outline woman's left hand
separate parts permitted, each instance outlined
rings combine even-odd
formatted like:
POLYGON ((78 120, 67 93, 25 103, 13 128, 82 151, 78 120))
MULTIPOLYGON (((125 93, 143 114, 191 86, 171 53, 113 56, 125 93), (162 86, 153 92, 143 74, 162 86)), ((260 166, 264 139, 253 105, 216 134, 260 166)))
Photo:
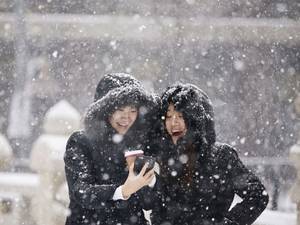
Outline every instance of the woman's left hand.
POLYGON ((154 169, 149 170, 151 171, 146 172, 147 166, 148 168, 148 163, 145 164, 138 175, 137 176, 134 172, 134 163, 132 163, 129 167, 129 173, 127 178, 125 182, 122 186, 122 194, 124 198, 127 198, 131 196, 131 195, 150 183, 155 175, 154 173, 154 169))

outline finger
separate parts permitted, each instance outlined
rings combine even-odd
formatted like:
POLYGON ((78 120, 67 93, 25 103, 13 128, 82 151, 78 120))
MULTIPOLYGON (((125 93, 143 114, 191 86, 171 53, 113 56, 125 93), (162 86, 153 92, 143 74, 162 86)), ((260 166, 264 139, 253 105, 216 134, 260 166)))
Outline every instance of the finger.
POLYGON ((133 162, 130 166, 129 164, 129 174, 133 174, 134 172, 134 164, 133 162))
POLYGON ((144 176, 144 175, 149 164, 150 163, 146 162, 141 170, 139 174, 139 176, 144 176))
POLYGON ((128 156, 130 157, 126 157, 126 160, 128 167, 133 163, 135 162, 136 158, 136 156, 128 156))
POLYGON ((144 175, 145 179, 147 179, 151 176, 154 175, 154 171, 155 173, 154 168, 150 170, 144 175))
POLYGON ((146 180, 145 179, 146 185, 149 185, 152 181, 155 176, 154 174, 152 175, 148 178, 146 180))
POLYGON ((145 184, 147 185, 151 184, 151 183, 153 180, 155 176, 156 175, 153 175, 149 177, 145 180, 145 184))

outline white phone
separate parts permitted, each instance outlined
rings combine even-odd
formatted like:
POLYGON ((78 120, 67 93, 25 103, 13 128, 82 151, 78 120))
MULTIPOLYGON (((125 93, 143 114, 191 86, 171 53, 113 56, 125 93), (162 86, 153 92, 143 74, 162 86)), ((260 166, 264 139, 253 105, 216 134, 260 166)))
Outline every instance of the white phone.
POLYGON ((124 155, 125 157, 126 158, 132 156, 141 156, 145 153, 144 152, 143 150, 133 150, 129 151, 125 151, 124 155))

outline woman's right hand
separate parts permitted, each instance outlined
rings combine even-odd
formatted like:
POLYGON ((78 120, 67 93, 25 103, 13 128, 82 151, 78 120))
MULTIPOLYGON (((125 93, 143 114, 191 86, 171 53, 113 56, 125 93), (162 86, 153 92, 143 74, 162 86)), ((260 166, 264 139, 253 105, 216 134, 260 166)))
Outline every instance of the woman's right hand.
POLYGON ((154 169, 152 169, 146 173, 146 170, 148 166, 148 163, 145 164, 141 170, 140 173, 136 175, 134 172, 134 163, 132 163, 129 167, 129 173, 127 178, 125 182, 122 186, 122 194, 125 199, 129 198, 131 195, 150 183, 155 175, 154 174, 154 169))

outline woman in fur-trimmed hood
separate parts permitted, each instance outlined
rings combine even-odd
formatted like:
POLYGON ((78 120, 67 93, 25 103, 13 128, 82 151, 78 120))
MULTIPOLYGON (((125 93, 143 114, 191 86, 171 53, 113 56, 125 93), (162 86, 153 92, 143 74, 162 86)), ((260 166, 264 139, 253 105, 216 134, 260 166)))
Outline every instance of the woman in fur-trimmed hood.
POLYGON ((156 98, 146 92, 138 81, 133 77, 127 74, 108 74, 101 79, 97 87, 94 102, 88 108, 84 120, 84 130, 75 132, 70 137, 67 143, 65 157, 64 156, 66 177, 69 189, 70 204, 69 206, 70 212, 65 225, 129 224, 146 225, 146 221, 144 217, 142 209, 146 209, 149 207, 143 197, 143 193, 151 190, 147 186, 152 179, 154 174, 153 170, 145 173, 146 168, 137 175, 133 173, 133 168, 127 164, 124 155, 124 151, 133 148, 143 148, 144 141, 147 137, 147 127, 151 122, 151 115, 157 106, 157 102, 156 98))
POLYGON ((153 224, 188 225, 200 224, 207 225, 247 225, 252 224, 265 208, 268 202, 268 196, 263 185, 257 177, 245 167, 239 158, 235 149, 229 145, 216 142, 216 137, 214 125, 214 115, 211 103, 207 95, 199 88, 191 84, 177 84, 168 88, 162 95, 162 108, 161 115, 163 119, 163 136, 156 147, 160 149, 159 159, 161 167, 161 178, 157 185, 160 185, 160 201, 154 209, 152 217, 153 224), (241 197, 242 201, 229 210, 235 194, 241 197))

